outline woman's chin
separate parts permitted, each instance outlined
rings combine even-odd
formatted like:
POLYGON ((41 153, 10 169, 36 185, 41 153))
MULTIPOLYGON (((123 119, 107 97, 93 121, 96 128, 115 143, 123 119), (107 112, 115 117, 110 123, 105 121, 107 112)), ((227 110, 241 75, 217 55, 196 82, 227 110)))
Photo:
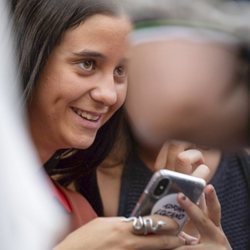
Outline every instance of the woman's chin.
POLYGON ((94 142, 95 138, 95 136, 91 137, 85 137, 80 139, 79 137, 75 140, 73 141, 75 141, 72 146, 72 148, 81 149, 86 149, 90 147, 94 142))

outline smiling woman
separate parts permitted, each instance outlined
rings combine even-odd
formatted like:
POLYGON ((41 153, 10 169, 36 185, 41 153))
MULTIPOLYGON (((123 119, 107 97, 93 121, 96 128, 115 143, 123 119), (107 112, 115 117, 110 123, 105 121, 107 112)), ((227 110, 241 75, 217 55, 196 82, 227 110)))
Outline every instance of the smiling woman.
POLYGON ((90 146, 94 141, 97 131, 115 112, 121 106, 125 99, 127 84, 127 79, 124 70, 124 57, 127 46, 126 37, 130 27, 124 17, 112 17, 98 14, 88 19, 82 24, 65 32, 64 36, 60 43, 54 49, 49 57, 47 62, 38 79, 38 83, 32 94, 32 99, 29 103, 29 117, 34 141, 38 148, 46 149, 46 151, 42 150, 41 159, 45 162, 59 148, 77 148, 84 149, 90 146), (49 137, 40 137, 41 133, 46 133, 49 137))
MULTIPOLYGON (((112 0, 101 1, 95 0, 13 0, 12 4, 14 20, 14 27, 19 55, 18 61, 22 79, 23 91, 27 108, 28 123, 35 148, 43 165, 57 150, 78 149, 78 155, 84 162, 84 168, 66 169, 70 175, 87 172, 86 166, 91 169, 100 162, 106 156, 114 141, 122 105, 125 99, 127 87, 127 79, 125 65, 128 46, 127 36, 131 28, 131 24, 112 0)), ((70 226, 65 233, 65 238, 54 249, 104 249, 170 249, 182 245, 183 241, 176 236, 177 226, 173 220, 156 216, 152 218, 164 221, 163 231, 167 230, 173 232, 171 235, 158 234, 152 235, 150 237, 135 235, 131 223, 126 223, 120 218, 95 218, 96 214, 85 199, 75 192, 63 188, 54 181, 51 185, 55 196, 63 208, 70 221, 70 226)))

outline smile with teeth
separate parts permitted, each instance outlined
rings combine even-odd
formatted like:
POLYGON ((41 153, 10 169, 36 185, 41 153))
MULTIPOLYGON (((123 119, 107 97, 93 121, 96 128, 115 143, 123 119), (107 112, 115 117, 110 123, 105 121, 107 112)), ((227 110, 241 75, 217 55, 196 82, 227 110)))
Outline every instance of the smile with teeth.
POLYGON ((85 111, 79 109, 74 107, 72 107, 72 110, 79 116, 84 119, 85 119, 89 121, 96 122, 100 119, 101 115, 95 115, 85 111))

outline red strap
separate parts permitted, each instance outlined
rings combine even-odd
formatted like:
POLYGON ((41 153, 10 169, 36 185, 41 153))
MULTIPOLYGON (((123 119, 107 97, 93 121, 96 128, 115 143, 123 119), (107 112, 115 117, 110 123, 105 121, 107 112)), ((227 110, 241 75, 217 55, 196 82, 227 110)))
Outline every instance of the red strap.
POLYGON ((63 192, 57 185, 57 183, 52 180, 51 179, 51 183, 52 191, 55 197, 63 206, 68 213, 72 213, 73 211, 73 210, 66 196, 63 192))

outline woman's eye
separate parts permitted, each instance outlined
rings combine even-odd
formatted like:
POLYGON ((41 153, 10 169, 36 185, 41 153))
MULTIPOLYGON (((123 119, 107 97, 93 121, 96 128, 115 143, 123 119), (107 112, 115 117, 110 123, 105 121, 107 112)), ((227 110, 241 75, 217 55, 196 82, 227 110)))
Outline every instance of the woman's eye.
POLYGON ((127 72, 126 71, 125 66, 118 66, 114 71, 114 75, 115 77, 124 78, 127 76, 127 72))
POLYGON ((94 60, 85 60, 81 62, 80 63, 80 67, 84 70, 88 72, 90 72, 94 70, 95 70, 96 65, 94 60))

